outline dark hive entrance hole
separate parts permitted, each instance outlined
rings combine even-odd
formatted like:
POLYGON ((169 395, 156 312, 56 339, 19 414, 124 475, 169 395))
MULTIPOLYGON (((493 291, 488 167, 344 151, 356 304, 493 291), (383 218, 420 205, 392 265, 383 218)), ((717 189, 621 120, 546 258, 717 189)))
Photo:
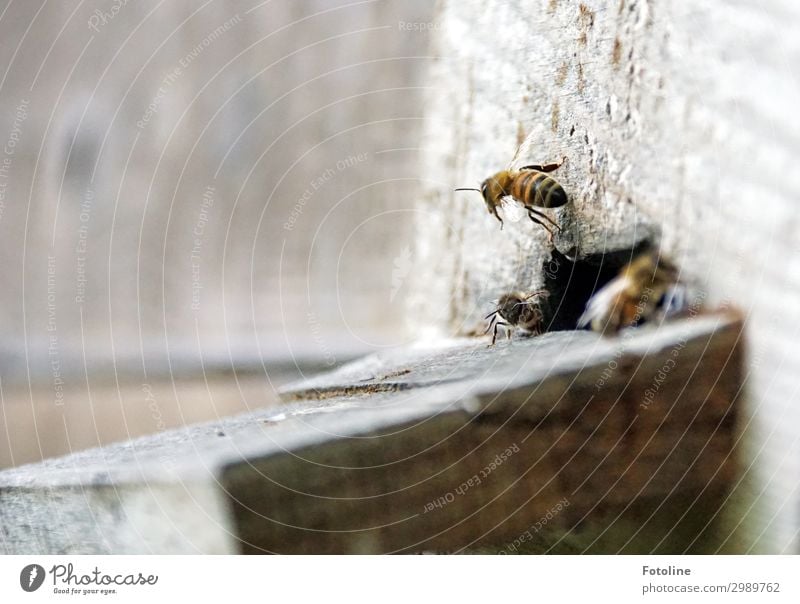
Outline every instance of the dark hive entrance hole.
POLYGON ((631 248, 607 251, 589 255, 573 262, 566 256, 554 249, 550 259, 544 262, 542 268, 545 278, 544 285, 550 295, 542 309, 548 331, 571 330, 576 329, 578 320, 583 312, 590 297, 620 273, 621 268, 628 264, 633 258, 651 247, 650 242, 644 241, 631 248))

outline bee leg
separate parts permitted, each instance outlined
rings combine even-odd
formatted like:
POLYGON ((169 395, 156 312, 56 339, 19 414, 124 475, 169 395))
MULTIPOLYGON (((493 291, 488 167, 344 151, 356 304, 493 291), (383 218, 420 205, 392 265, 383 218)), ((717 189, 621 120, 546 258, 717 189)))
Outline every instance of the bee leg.
POLYGON ((498 321, 494 326, 493 337, 492 342, 490 346, 494 346, 496 342, 497 336, 498 327, 502 325, 507 327, 509 324, 507 323, 498 321))
POLYGON ((541 226, 547 231, 548 235, 548 242, 552 244, 554 235, 550 227, 544 222, 538 219, 535 214, 529 211, 529 216, 531 220, 541 226))
POLYGON ((566 159, 566 156, 563 156, 560 162, 541 165, 536 164, 534 165, 523 166, 521 169, 523 170, 527 169, 534 170, 541 172, 546 173, 552 172, 559 168, 563 164, 566 159))
POLYGON ((533 213, 538 217, 547 221, 555 228, 560 232, 562 230, 560 226, 544 213, 532 207, 527 208, 529 216, 533 213))
POLYGON ((495 206, 492 210, 493 215, 497 218, 501 225, 501 230, 503 230, 504 224, 503 220, 498 213, 496 208, 495 206))

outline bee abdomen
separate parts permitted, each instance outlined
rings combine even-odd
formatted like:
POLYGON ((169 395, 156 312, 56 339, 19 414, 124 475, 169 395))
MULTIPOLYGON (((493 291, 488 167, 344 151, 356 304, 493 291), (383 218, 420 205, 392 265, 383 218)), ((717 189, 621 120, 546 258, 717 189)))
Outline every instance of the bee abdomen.
POLYGON ((533 170, 525 170, 513 181, 512 196, 526 206, 531 206, 547 208, 560 207, 567 203, 567 196, 564 190, 557 181, 544 173, 533 170))

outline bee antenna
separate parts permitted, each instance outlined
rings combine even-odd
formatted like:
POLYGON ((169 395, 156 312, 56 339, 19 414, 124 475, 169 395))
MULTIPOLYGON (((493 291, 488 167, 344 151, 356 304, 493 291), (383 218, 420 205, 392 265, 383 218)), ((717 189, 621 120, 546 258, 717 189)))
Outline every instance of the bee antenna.
POLYGON ((545 295, 549 294, 548 290, 544 289, 543 290, 539 290, 532 293, 525 297, 524 300, 528 300, 534 296, 545 295))
POLYGON ((457 188, 453 190, 456 191, 474 191, 481 192, 480 189, 474 188, 457 188))

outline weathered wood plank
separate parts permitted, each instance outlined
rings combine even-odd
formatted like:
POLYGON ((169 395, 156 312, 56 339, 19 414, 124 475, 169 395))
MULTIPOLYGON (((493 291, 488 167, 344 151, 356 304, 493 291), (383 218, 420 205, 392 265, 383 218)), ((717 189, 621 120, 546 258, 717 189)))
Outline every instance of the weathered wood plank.
MULTIPOLYGON (((8 553, 111 552, 399 552, 423 550, 456 551, 511 543, 562 502, 562 509, 541 534, 538 550, 683 551, 690 543, 679 512, 689 512, 692 523, 712 521, 734 479, 735 403, 742 379, 741 322, 734 315, 714 314, 652 328, 633 329, 619 338, 603 339, 589 332, 560 332, 488 347, 483 339, 454 341, 434 348, 415 347, 368 360, 292 388, 284 396, 299 400, 279 410, 269 410, 114 445, 0 473, 0 522, 3 546, 8 553), (653 398, 644 398, 647 388, 658 389, 653 398), (673 359, 664 380, 658 374, 673 359)), ((690 549, 715 548, 715 542, 701 541, 690 549)))
MULTIPOLYGON (((699 519, 709 520, 736 477, 731 452, 735 437, 733 404, 741 382, 740 324, 724 316, 713 316, 607 340, 588 333, 562 332, 487 349, 484 342, 439 351, 419 350, 373 358, 329 376, 301 384, 285 396, 360 396, 372 397, 376 385, 397 387, 399 404, 413 404, 418 388, 429 388, 443 403, 435 419, 394 426, 363 442, 338 440, 300 452, 295 458, 268 458, 232 468, 224 478, 235 499, 236 520, 250 540, 245 551, 391 552, 430 549, 447 551, 512 541, 565 500, 567 504, 550 525, 549 537, 587 531, 595 537, 614 524, 628 523, 625 531, 618 527, 605 537, 605 551, 682 551, 675 539, 658 542, 671 531, 681 532, 675 511, 692 509, 694 527, 699 519), (647 522, 649 509, 656 519, 638 541, 633 537, 647 522), (671 509, 666 523, 657 518, 667 498, 671 509), (658 375, 666 363, 668 378, 662 383, 658 375), (650 400, 644 393, 652 388, 659 390, 650 400), (455 399, 463 402, 455 411, 449 407, 455 399)), ((718 546, 707 540, 695 549, 718 546)), ((591 539, 581 546, 591 549, 591 539)))

